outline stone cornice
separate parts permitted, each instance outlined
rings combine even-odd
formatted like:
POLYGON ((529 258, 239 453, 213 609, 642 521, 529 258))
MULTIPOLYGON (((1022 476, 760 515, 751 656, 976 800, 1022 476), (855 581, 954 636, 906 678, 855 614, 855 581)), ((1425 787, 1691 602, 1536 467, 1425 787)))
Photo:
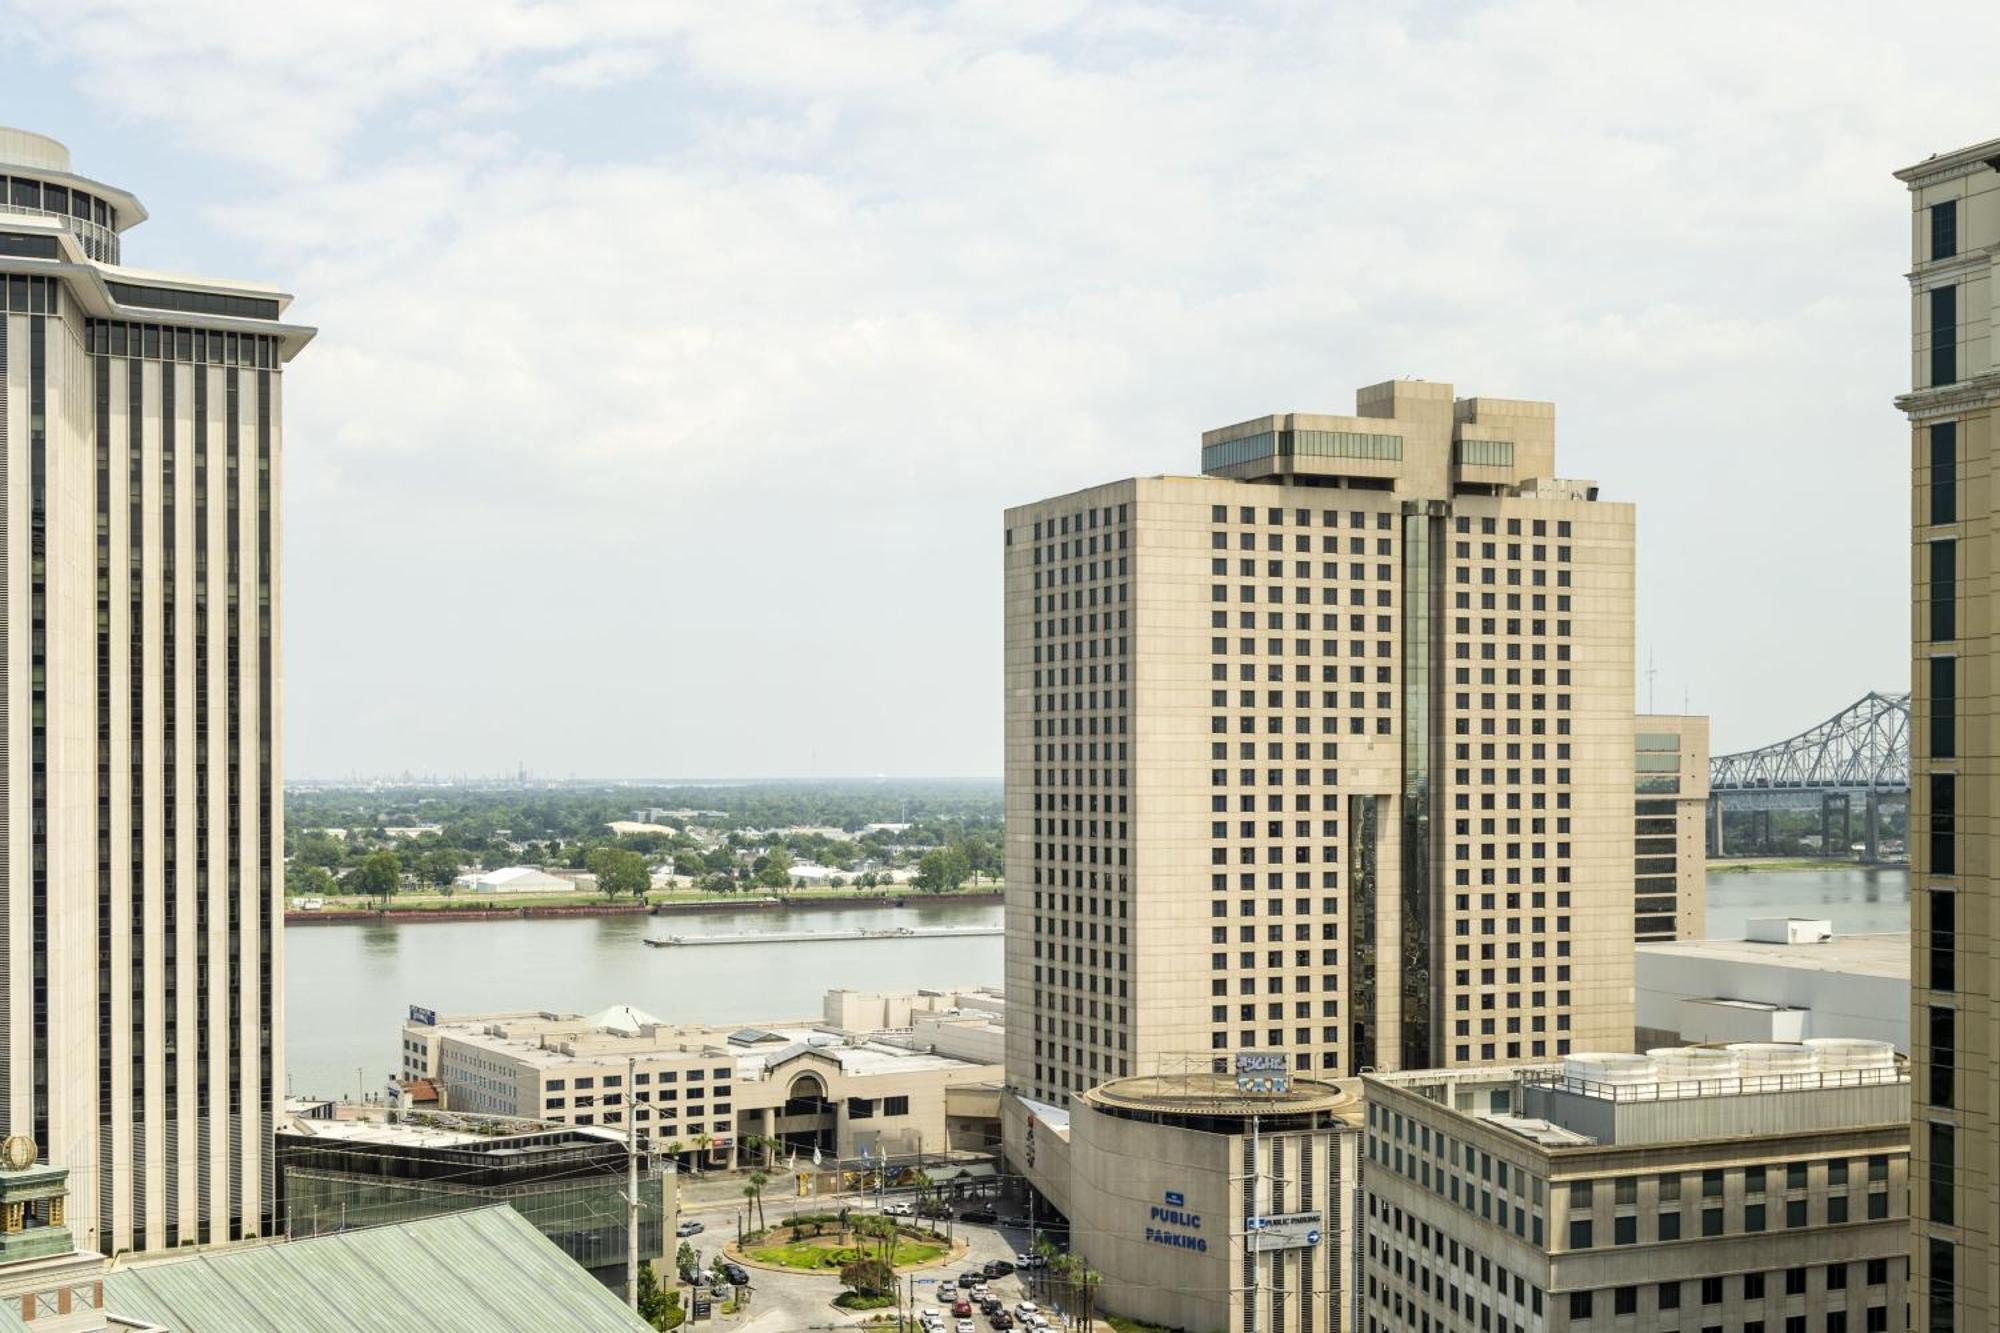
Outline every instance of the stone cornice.
POLYGON ((2000 405, 2000 372, 1954 384, 1914 390, 1896 397, 1893 403, 1915 421, 1957 415, 2000 405))

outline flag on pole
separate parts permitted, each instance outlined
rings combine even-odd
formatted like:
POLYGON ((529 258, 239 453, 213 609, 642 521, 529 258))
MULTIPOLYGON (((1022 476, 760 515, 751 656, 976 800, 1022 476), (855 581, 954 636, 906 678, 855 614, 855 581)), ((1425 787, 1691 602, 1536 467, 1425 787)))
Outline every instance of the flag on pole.
POLYGON ((788 1162, 788 1169, 792 1169, 796 1168, 797 1160, 797 1153, 795 1145, 791 1152, 788 1162))
POLYGON ((813 1157, 813 1164, 816 1168, 822 1165, 822 1156, 820 1148, 816 1143, 814 1148, 813 1157))

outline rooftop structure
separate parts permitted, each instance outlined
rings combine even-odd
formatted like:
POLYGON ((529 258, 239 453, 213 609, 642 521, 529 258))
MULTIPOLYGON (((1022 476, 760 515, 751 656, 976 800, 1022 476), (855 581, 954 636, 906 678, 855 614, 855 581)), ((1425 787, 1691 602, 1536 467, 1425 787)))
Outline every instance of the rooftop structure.
POLYGON ((1820 1037, 1852 1037, 1885 1041, 1908 1053, 1909 932, 1833 936, 1829 928, 1823 936, 1815 928, 1775 938, 1691 940, 1641 943, 1637 949, 1637 1039, 1640 1046, 1737 1041, 1796 1041, 1820 1037))
POLYGON ((527 1328, 542 1333, 643 1333, 649 1326, 511 1208, 496 1206, 439 1217, 233 1251, 161 1259, 111 1269, 103 1278, 106 1306, 120 1314, 150 1320, 177 1333, 296 1333, 304 1329, 339 1329, 346 1333, 506 1333, 527 1328))

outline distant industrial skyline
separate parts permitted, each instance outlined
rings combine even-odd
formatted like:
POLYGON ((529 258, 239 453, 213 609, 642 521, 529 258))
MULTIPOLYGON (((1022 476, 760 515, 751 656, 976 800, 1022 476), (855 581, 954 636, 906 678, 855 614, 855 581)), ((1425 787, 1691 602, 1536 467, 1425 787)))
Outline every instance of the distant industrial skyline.
MULTIPOLYGON (((1907 349, 1879 313, 1903 267, 1905 220, 1879 187, 1880 163, 1916 161, 1989 132, 1959 80, 1938 78, 1927 33, 1879 6, 1707 5, 1610 12, 1536 2, 1308 11, 1284 6, 725 6, 337 5, 276 33, 233 2, 169 11, 127 0, 81 8, 0 3, 15 36, 0 61, 13 112, 149 200, 148 261, 166 269, 283 276, 322 337, 287 406, 287 768, 296 775, 423 770, 837 775, 1001 772, 998 531, 1004 506, 1116 476, 1198 471, 1201 426, 1276 411, 1339 411, 1351 384, 1419 375, 1559 401, 1569 468, 1642 508, 1636 592, 1640 705, 1710 713, 1718 753, 1799 731, 1870 689, 1907 689, 1907 473, 1892 399, 1907 349)), ((1964 3, 1948 28, 1968 51, 2000 38, 2000 14, 1964 3)))

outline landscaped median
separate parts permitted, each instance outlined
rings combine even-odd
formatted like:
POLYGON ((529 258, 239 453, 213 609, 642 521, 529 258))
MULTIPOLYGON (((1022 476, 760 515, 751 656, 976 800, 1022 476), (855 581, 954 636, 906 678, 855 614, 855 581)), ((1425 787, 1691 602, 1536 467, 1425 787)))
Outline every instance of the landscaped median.
POLYGON ((878 1215, 856 1213, 845 1218, 836 1214, 802 1215, 753 1233, 725 1247, 725 1253, 745 1265, 772 1270, 822 1274, 837 1278, 842 1270, 862 1260, 884 1260, 898 1273, 932 1268, 963 1256, 969 1247, 964 1240, 953 1241, 918 1224, 896 1224, 892 1253, 886 1234, 870 1229, 888 1226, 891 1221, 878 1215))

